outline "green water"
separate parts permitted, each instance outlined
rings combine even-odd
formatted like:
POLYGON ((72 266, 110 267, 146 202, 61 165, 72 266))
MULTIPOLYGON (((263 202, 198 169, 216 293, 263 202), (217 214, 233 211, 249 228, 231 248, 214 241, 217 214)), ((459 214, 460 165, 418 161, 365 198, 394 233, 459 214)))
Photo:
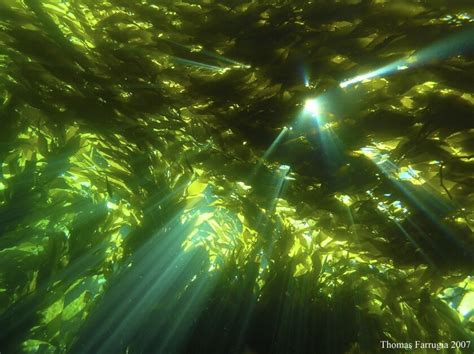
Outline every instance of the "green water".
POLYGON ((247 354, 420 352, 471 353, 474 349, 474 179, 474 2, 458 0, 195 1, 0 0, 0 353, 226 353, 247 354))

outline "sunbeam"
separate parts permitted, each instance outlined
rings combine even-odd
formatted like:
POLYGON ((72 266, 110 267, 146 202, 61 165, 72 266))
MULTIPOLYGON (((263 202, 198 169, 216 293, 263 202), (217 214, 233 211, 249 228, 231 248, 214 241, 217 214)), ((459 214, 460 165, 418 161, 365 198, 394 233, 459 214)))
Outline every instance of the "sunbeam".
POLYGON ((263 165, 275 151, 279 146, 288 132, 292 130, 292 127, 286 127, 286 126, 282 128, 280 132, 269 147, 267 149, 259 160, 259 161, 250 174, 249 181, 251 181, 256 177, 260 170, 263 165))
POLYGON ((342 89, 360 82, 367 81, 374 78, 391 75, 398 71, 415 68, 431 62, 448 58, 455 55, 462 54, 473 48, 474 44, 474 30, 469 30, 463 31, 446 39, 440 40, 426 48, 420 50, 405 58, 396 61, 368 73, 358 75, 353 78, 342 81, 339 85, 342 89))
POLYGON ((190 53, 199 54, 215 59, 218 61, 230 64, 232 65, 232 68, 242 68, 247 69, 251 67, 251 66, 226 57, 203 49, 202 47, 198 46, 184 45, 170 39, 160 38, 162 40, 188 50, 190 53))
MULTIPOLYGON (((195 276, 207 268, 208 258, 202 250, 196 248, 185 252, 182 248, 182 244, 193 227, 193 222, 181 223, 181 213, 173 218, 163 230, 157 233, 129 260, 128 265, 112 282, 95 314, 90 318, 82 336, 77 340, 75 352, 84 353, 105 353, 116 352, 135 336, 143 321, 149 317, 156 307, 163 303, 173 307, 177 306, 180 300, 175 294, 185 290, 195 276)), ((166 346, 175 333, 185 329, 162 324, 164 328, 157 328, 162 334, 165 341, 162 345, 166 346)), ((196 289, 195 297, 200 297, 199 289, 203 290, 207 286, 203 284, 196 289)), ((175 326, 181 326, 184 322, 178 321, 175 326)))
POLYGON ((201 69, 204 69, 217 72, 223 73, 232 69, 229 67, 224 67, 212 65, 204 63, 186 59, 178 57, 172 57, 173 61, 173 62, 187 66, 194 67, 201 69))

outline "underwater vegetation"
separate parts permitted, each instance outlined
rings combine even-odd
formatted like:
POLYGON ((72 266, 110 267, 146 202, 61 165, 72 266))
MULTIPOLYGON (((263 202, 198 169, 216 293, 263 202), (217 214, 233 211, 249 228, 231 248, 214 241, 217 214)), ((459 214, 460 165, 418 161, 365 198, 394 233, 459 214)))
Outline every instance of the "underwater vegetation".
POLYGON ((394 344, 393 352, 404 352, 410 344, 418 352, 464 353, 474 351, 474 2, 465 0, 261 0, 255 1, 107 0, 0 0, 0 353, 253 353, 377 353, 394 344))

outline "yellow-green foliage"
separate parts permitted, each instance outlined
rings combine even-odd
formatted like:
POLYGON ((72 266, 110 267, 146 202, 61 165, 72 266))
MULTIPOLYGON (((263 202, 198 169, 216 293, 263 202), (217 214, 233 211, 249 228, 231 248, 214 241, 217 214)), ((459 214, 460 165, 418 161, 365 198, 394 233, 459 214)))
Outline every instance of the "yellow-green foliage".
MULTIPOLYGON (((474 7, 462 1, 240 1, 1 0, 0 9, 0 323, 1 352, 66 353, 83 337, 81 329, 117 278, 137 261, 132 256, 178 225, 186 225, 180 246, 183 254, 204 251, 208 259, 192 279, 176 292, 176 302, 201 279, 216 278, 188 343, 214 344, 198 338, 215 319, 226 331, 226 316, 243 305, 250 314, 249 329, 268 325, 272 352, 301 352, 301 348, 319 348, 320 352, 378 351, 380 339, 395 342, 468 340, 473 336, 474 283, 472 278, 474 209, 473 166, 474 69, 472 51, 386 78, 377 78, 353 87, 350 99, 340 92, 331 98, 339 106, 326 126, 291 130, 269 158, 261 158, 284 126, 293 124, 306 97, 337 87, 340 80, 399 58, 473 24, 474 7), (297 328, 303 332, 320 317, 340 330, 340 340, 317 328, 320 342, 292 342, 297 336, 284 336, 297 328), (322 157, 328 154, 319 137, 335 133, 344 162, 334 167, 322 157), (379 167, 392 160, 397 168, 386 172, 379 167), (305 67, 311 82, 305 85, 302 73, 305 67), (288 174, 281 173, 280 165, 290 165, 288 174)), ((239 332, 233 323, 236 351, 263 349, 239 332)), ((148 352, 130 339, 120 349, 131 353, 148 352)), ((150 312, 159 314, 170 304, 159 299, 150 312)))

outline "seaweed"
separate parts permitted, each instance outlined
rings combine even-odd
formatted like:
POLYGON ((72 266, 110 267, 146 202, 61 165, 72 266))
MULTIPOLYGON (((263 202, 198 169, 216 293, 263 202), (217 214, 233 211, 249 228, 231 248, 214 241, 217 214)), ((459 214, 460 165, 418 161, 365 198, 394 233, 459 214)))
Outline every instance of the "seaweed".
MULTIPOLYGON (((313 1, 149 1, 0 0, 0 351, 4 353, 373 353, 384 351, 381 343, 466 343, 473 341, 474 189, 473 170, 474 142, 473 43, 474 6, 468 1, 377 1, 373 0, 313 1), (401 61, 414 66, 400 65, 392 72, 348 83, 346 79, 401 61), (324 120, 308 113, 305 102, 316 97, 324 102, 324 120), (433 56, 416 66, 417 60, 430 51, 433 56)), ((462 352, 468 348, 442 348, 441 352, 462 352)))

